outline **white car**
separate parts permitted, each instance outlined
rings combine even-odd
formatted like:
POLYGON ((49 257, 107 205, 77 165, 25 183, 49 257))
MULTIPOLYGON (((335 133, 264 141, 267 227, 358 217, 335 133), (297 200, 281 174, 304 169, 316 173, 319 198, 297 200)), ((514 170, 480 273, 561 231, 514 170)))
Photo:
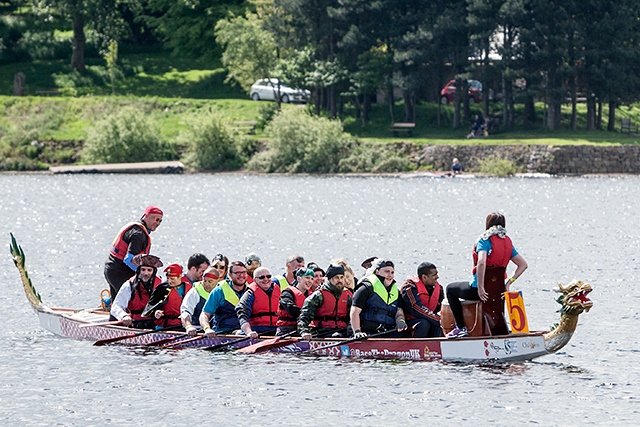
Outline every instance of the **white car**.
MULTIPOLYGON (((260 79, 253 84, 250 91, 250 98, 255 101, 264 100, 269 100, 274 101, 278 93, 278 79, 260 79)), ((281 102, 285 103, 294 102, 306 102, 310 97, 310 90, 297 89, 293 88, 281 82, 280 83, 279 90, 281 102)))

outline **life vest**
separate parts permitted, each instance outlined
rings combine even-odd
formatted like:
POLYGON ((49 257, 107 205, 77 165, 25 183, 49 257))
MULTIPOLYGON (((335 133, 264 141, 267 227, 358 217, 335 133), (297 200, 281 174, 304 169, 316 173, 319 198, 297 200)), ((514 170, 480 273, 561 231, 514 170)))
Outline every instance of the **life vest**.
POLYGON ((170 290, 168 297, 164 305, 160 308, 164 314, 162 318, 154 320, 156 325, 162 327, 172 326, 181 324, 180 313, 180 307, 183 299, 186 294, 192 287, 189 282, 185 283, 183 281, 182 286, 184 286, 182 296, 176 287, 170 290))
POLYGON ((290 285, 286 277, 282 275, 278 275, 280 276, 275 276, 275 279, 278 283, 281 291, 285 289, 290 286, 290 285))
POLYGON ((184 274, 181 279, 181 282, 192 285, 193 287, 194 283, 189 277, 185 274, 184 274))
POLYGON ((274 285, 270 296, 255 283, 248 286, 253 291, 254 297, 250 319, 251 326, 275 326, 278 316, 277 312, 279 304, 279 299, 281 295, 281 291, 280 287, 274 285))
MULTIPOLYGON (((507 267, 511 258, 513 248, 511 239, 506 235, 502 238, 495 234, 489 237, 492 247, 491 252, 487 254, 486 267, 507 267)), ((475 275, 477 270, 478 256, 476 249, 477 245, 474 245, 472 256, 473 258, 474 266, 472 271, 475 275)))
MULTIPOLYGON (((131 298, 127 306, 127 311, 132 319, 132 320, 136 320, 143 319, 141 315, 146 306, 149 301, 151 294, 144 286, 140 285, 135 291, 132 287, 132 292, 131 298)), ((153 286, 151 291, 161 283, 161 280, 157 277, 155 277, 153 286)), ((135 276, 130 279, 130 286, 134 287, 133 286, 135 276)))
MULTIPOLYGON (((441 294, 442 287, 437 281, 434 286, 432 294, 430 296, 424 283, 417 276, 410 279, 415 285, 418 295, 423 306, 424 306, 434 313, 439 303, 439 297, 441 294)), ((405 318, 408 320, 415 319, 415 318, 408 309, 405 312, 405 318)))
POLYGON ((366 278, 373 287, 374 293, 366 302, 361 314, 361 318, 369 322, 372 322, 387 328, 395 326, 395 316, 398 309, 399 299, 399 292, 395 283, 391 285, 388 292, 384 285, 374 273, 366 278))
POLYGON ((324 328, 339 329, 346 328, 349 321, 348 302, 352 294, 350 290, 345 288, 337 299, 331 291, 324 289, 319 289, 323 296, 323 304, 317 310, 314 318, 310 323, 311 328, 324 328))
POLYGON ((142 229, 147 238, 147 243, 146 247, 143 251, 143 253, 148 254, 150 253, 151 242, 151 238, 149 233, 145 225, 140 222, 133 222, 125 225, 118 233, 114 240, 110 249, 110 254, 119 260, 123 261, 127 254, 129 244, 123 240, 124 235, 127 231, 133 227, 138 227, 142 229))
POLYGON ((191 321, 194 326, 199 326, 199 318, 205 303, 211 293, 205 290, 202 282, 196 282, 193 287, 196 291, 200 297, 200 301, 196 304, 191 321))
MULTIPOLYGON (((240 329, 239 321, 234 307, 239 303, 240 298, 229 282, 230 281, 225 280, 218 285, 222 290, 225 300, 223 304, 218 307, 214 314, 212 322, 212 328, 217 331, 230 331, 236 329, 240 329)), ((240 294, 241 295, 248 289, 245 287, 240 294)))
MULTIPOLYGON (((290 313, 279 306, 277 314, 278 314, 278 318, 276 326, 297 326, 297 319, 292 317, 290 313)), ((293 294, 295 303, 298 308, 302 308, 302 306, 306 298, 305 294, 295 286, 291 286, 283 291, 281 291, 281 295, 288 291, 293 294)))

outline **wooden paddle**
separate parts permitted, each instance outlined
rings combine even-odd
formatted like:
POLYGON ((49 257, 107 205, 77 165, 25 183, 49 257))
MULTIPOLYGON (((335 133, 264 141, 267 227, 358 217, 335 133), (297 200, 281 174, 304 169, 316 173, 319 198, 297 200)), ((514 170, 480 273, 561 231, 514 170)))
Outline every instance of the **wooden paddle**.
POLYGON ((320 347, 315 349, 311 348, 307 350, 302 351, 301 353, 305 353, 307 352, 324 350, 325 349, 343 345, 359 341, 363 341, 368 339, 382 336, 396 331, 396 329, 392 329, 390 330, 381 332, 373 334, 358 338, 354 338, 320 347))
POLYGON ((153 333, 157 333, 169 330, 177 329, 182 327, 182 325, 176 325, 163 328, 144 331, 143 332, 128 334, 123 336, 112 338, 100 340, 94 342, 93 346, 101 346, 115 342, 144 335, 153 333))
MULTIPOLYGON (((234 344, 250 340, 251 338, 250 336, 246 336, 241 338, 224 343, 208 347, 205 347, 204 350, 211 351, 217 351, 221 349, 225 348, 234 344)), ((275 332, 277 330, 275 329, 262 333, 265 335, 268 335, 275 332)))
POLYGON ((293 335, 297 333, 297 329, 289 333, 282 335, 272 339, 265 340, 255 344, 236 350, 235 353, 243 353, 250 354, 264 352, 272 349, 281 347, 298 341, 301 339, 298 337, 294 338, 290 338, 286 340, 282 340, 282 339, 293 335))

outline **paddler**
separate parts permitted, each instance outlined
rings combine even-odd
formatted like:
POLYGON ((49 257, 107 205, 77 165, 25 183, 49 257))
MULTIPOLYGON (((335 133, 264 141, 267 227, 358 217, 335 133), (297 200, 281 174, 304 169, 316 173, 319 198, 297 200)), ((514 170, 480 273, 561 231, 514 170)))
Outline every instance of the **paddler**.
POLYGON ((136 268, 135 275, 125 282, 120 289, 112 305, 110 313, 112 317, 123 322, 124 326, 133 326, 137 328, 150 329, 154 327, 154 319, 143 319, 142 313, 148 302, 154 287, 160 283, 160 279, 156 277, 157 268, 164 266, 159 258, 153 255, 139 254, 133 257, 132 262, 136 268))
MULTIPOLYGON (((240 324, 235 309, 238 303, 247 290, 246 279, 246 268, 243 262, 239 261, 233 261, 230 266, 229 271, 230 278, 223 281, 211 292, 203 308, 199 318, 199 322, 208 338, 215 337, 217 333, 225 333, 234 331, 240 329, 240 324)), ((227 266, 221 266, 226 269, 227 266)))
POLYGON ((299 255, 292 255, 287 258, 285 266, 285 271, 283 275, 275 276, 273 279, 273 283, 278 283, 281 290, 283 290, 287 287, 293 284, 294 280, 295 280, 294 273, 296 269, 305 267, 305 262, 303 257, 299 255))
POLYGON ((296 279, 293 285, 288 287, 281 292, 279 303, 278 320, 276 324, 277 328, 276 335, 280 336, 291 333, 297 329, 297 320, 304 302, 310 292, 314 278, 314 270, 306 268, 300 268, 294 272, 296 279))
POLYGON ((186 331, 191 336, 195 336, 197 332, 197 327, 200 326, 199 319, 203 308, 211 292, 215 289, 217 285, 222 279, 222 271, 210 266, 203 274, 202 281, 198 281, 183 299, 182 304, 180 308, 182 324, 186 331))
POLYGON ((166 281, 155 287, 145 308, 142 314, 143 317, 154 317, 156 328, 161 329, 170 326, 181 325, 180 312, 180 308, 183 299, 186 294, 192 287, 191 283, 183 281, 183 268, 178 264, 171 264, 164 269, 166 276, 166 281))
POLYGON ((332 333, 336 337, 342 337, 347 335, 350 308, 352 301, 352 293, 346 286, 347 279, 344 274, 344 266, 331 264, 326 271, 326 278, 320 287, 305 300, 297 323, 301 337, 306 340, 310 340, 314 334, 321 335, 332 333))
POLYGON ((247 284, 250 284, 254 282, 253 278, 255 270, 261 266, 261 260, 258 255, 254 253, 249 253, 245 258, 245 264, 247 271, 247 284))
POLYGON ((310 269, 314 270, 314 277, 312 285, 310 292, 313 292, 318 289, 321 284, 323 283, 325 276, 325 271, 315 263, 311 262, 307 264, 307 268, 310 269))
POLYGON ((354 294, 350 315, 351 325, 355 338, 364 338, 369 334, 386 331, 396 330, 396 332, 389 332, 386 337, 401 337, 401 332, 407 329, 407 325, 404 316, 400 295, 394 279, 394 263, 389 260, 380 259, 373 267, 373 272, 362 280, 354 294))
POLYGON ((403 299, 405 310, 405 315, 408 326, 413 328, 413 338, 443 337, 443 333, 440 323, 440 316, 439 314, 444 295, 443 287, 438 283, 438 272, 436 266, 429 262, 422 262, 417 269, 417 276, 407 279, 399 288, 403 299))
POLYGON ((200 282, 203 278, 203 274, 210 266, 209 260, 205 254, 199 253, 195 253, 189 257, 187 265, 187 270, 184 275, 182 279, 183 282, 187 283, 187 282, 193 286, 196 282, 200 282))
POLYGON ((277 314, 281 292, 280 287, 277 282, 272 282, 269 270, 265 267, 260 267, 254 271, 254 283, 248 286, 247 292, 242 296, 235 308, 242 332, 253 339, 259 338, 259 334, 274 331, 278 318, 277 314))
POLYGON ((500 212, 493 212, 488 215, 485 221, 486 229, 478 238, 474 246, 472 255, 474 263, 472 281, 448 283, 446 290, 447 299, 456 322, 452 331, 447 334, 446 338, 455 338, 467 336, 468 332, 464 322, 464 318, 462 306, 460 299, 471 300, 480 300, 484 302, 483 310, 486 318, 488 306, 499 307, 489 314, 493 324, 488 325, 493 335, 500 335, 508 333, 504 318, 504 305, 502 293, 509 290, 510 285, 527 269, 528 265, 523 256, 518 253, 506 231, 506 219, 500 212), (506 268, 511 261, 517 266, 512 278, 506 279, 506 268), (485 286, 494 281, 500 285, 490 294, 485 286))
POLYGON ((163 213, 161 209, 156 206, 148 206, 139 221, 126 224, 118 233, 111 246, 108 258, 105 264, 104 273, 106 279, 109 284, 112 299, 116 296, 121 286, 136 273, 137 266, 132 261, 134 256, 141 253, 146 254, 150 254, 151 242, 150 233, 156 230, 160 225, 163 219, 163 213))

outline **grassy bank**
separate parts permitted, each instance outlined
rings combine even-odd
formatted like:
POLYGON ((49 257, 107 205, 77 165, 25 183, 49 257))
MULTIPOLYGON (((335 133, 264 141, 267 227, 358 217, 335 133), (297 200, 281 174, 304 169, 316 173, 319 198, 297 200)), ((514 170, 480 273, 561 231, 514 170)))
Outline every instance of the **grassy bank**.
MULTIPOLYGON (((193 125, 193 119, 208 117, 212 112, 228 127, 233 127, 233 122, 261 120, 265 109, 272 103, 252 101, 237 88, 224 83, 225 73, 220 63, 207 63, 172 57, 165 53, 123 55, 113 96, 104 65, 99 59, 90 60, 85 75, 69 73, 67 64, 57 60, 0 66, 0 79, 3 83, 0 98, 0 169, 32 170, 46 168, 50 165, 82 162, 81 151, 89 133, 102 120, 128 107, 150 120, 161 139, 169 145, 174 159, 181 159, 187 148, 185 136, 193 125), (13 75, 19 71, 26 73, 26 93, 31 96, 10 97, 13 75), (59 91, 63 96, 32 96, 38 91, 59 91)), ((440 114, 436 104, 423 103, 417 106, 414 136, 394 138, 389 131, 391 121, 387 105, 373 105, 370 122, 364 127, 354 117, 354 111, 347 105, 340 118, 345 131, 366 143, 410 142, 417 145, 429 144, 442 145, 623 145, 640 143, 640 138, 615 132, 597 131, 593 132, 562 130, 551 132, 542 130, 542 105, 538 106, 539 119, 533 130, 520 127, 481 139, 465 139, 468 126, 455 130, 451 128, 453 106, 440 106, 440 114)), ((640 106, 619 108, 616 117, 630 117, 633 124, 640 124, 640 106)), ((587 107, 582 103, 578 107, 578 126, 583 129, 587 107)), ((264 140, 268 137, 261 128, 254 135, 242 137, 253 141, 264 140)), ((403 106, 399 102, 395 107, 394 116, 398 121, 403 115, 403 106)), ((563 113, 562 125, 567 128, 570 111, 568 105, 563 113)), ((285 105, 282 108, 306 108, 302 106, 285 105)))

